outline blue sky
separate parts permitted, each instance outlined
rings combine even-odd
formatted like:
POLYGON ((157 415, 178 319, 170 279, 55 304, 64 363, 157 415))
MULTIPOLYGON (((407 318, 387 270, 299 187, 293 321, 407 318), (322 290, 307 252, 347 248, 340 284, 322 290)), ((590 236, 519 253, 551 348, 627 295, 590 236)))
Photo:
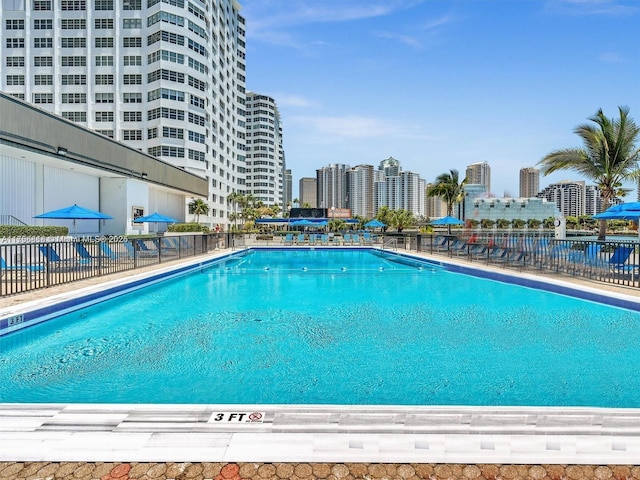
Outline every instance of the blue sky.
MULTIPOLYGON (((487 160, 492 168, 492 193, 518 195, 519 169, 534 165, 553 149, 582 146, 573 130, 602 108, 607 117, 617 116, 620 104, 630 107, 630 116, 640 123, 640 0, 240 0, 247 23, 247 89, 274 97, 282 116, 287 167, 293 170, 295 195, 299 178, 315 175, 315 170, 331 163, 378 165, 381 160, 392 156, 400 161, 404 170, 415 171, 428 181, 454 167, 463 173, 468 164, 487 160)), ((541 177, 541 187, 562 179, 583 179, 571 171, 541 177)))

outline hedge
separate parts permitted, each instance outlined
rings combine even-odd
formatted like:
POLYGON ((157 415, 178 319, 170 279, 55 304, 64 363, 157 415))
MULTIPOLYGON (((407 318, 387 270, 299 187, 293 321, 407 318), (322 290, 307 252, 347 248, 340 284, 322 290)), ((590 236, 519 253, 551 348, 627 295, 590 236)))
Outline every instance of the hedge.
POLYGON ((207 233, 211 231, 207 226, 196 223, 181 223, 179 224, 175 224, 169 226, 167 231, 172 232, 202 232, 207 233))
POLYGON ((39 226, 17 225, 0 225, 0 238, 15 237, 52 237, 67 236, 69 231, 68 227, 58 226, 39 226))

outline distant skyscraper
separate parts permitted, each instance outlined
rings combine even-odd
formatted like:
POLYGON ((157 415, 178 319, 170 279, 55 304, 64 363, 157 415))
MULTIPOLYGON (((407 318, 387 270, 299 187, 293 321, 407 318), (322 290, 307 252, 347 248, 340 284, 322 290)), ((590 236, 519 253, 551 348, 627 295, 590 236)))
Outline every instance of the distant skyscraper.
POLYGON ((380 162, 378 170, 384 174, 385 177, 397 176, 400 174, 401 170, 400 162, 396 159, 392 157, 390 157, 380 162))
POLYGON ((540 171, 533 167, 528 167, 520 169, 519 190, 519 198, 534 198, 539 192, 540 171))
POLYGON ((573 216, 592 215, 596 213, 600 210, 600 200, 599 189, 595 186, 586 186, 585 181, 561 181, 550 185, 538 194, 538 197, 545 198, 549 201, 555 202, 558 210, 565 216, 573 216))
POLYGON ((370 165, 358 165, 346 171, 347 189, 347 208, 351 209, 352 216, 358 215, 370 218, 374 218, 374 186, 375 174, 374 167, 370 165))
POLYGON ((286 207, 292 203, 293 197, 292 185, 293 181, 292 173, 290 169, 285 169, 284 174, 284 183, 283 188, 284 186, 283 197, 283 203, 281 207, 283 211, 286 211, 286 207))
MULTIPOLYGON (((439 218, 447 215, 447 208, 446 203, 441 197, 437 196, 430 197, 425 194, 425 215, 430 218, 439 218)), ((427 190, 436 184, 430 183, 426 185, 426 190, 427 190)))
POLYGON ((299 194, 298 199, 301 205, 308 204, 312 208, 317 208, 317 179, 309 177, 304 177, 299 180, 299 194))
POLYGON ((346 170, 351 167, 344 164, 332 164, 317 170, 316 169, 317 179, 317 204, 318 208, 327 208, 329 209, 333 207, 341 209, 346 208, 347 193, 346 182, 346 170))
POLYGON ((279 113, 275 100, 271 97, 247 91, 246 98, 247 132, 246 131, 247 148, 245 172, 246 176, 246 193, 252 195, 257 199, 263 201, 266 205, 283 207, 285 204, 283 196, 284 190, 284 155, 282 143, 282 130, 279 113))
POLYGON ((491 191, 491 176, 490 167, 487 162, 478 162, 467 166, 466 173, 467 184, 480 184, 485 186, 485 192, 490 195, 491 191))
POLYGON ((386 177, 381 181, 375 183, 375 209, 376 213, 382 206, 386 206, 392 210, 397 210, 401 209, 406 210, 412 213, 416 216, 421 216, 425 214, 425 180, 421 179, 418 173, 404 171, 395 176, 386 177))

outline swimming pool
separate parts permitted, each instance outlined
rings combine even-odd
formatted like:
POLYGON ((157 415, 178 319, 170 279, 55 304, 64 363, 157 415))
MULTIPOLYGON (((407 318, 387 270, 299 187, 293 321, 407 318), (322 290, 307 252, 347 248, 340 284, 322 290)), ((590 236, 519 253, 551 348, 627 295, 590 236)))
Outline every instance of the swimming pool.
POLYGON ((199 271, 88 307, 0 339, 1 402, 270 404, 572 406, 638 407, 640 348, 627 339, 638 338, 640 317, 636 312, 467 275, 433 264, 375 250, 295 250, 269 251, 254 250, 218 261, 199 271))

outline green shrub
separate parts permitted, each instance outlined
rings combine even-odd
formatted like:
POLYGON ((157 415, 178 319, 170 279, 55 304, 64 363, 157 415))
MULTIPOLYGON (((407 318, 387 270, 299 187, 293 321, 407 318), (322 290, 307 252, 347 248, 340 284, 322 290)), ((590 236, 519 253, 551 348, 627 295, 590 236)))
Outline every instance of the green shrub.
POLYGON ((211 230, 207 226, 197 223, 193 222, 191 223, 182 223, 171 225, 169 226, 167 231, 172 232, 200 232, 207 233, 211 230))
POLYGON ((50 237, 67 236, 69 231, 68 227, 58 226, 41 226, 11 225, 0 225, 0 237, 4 238, 11 237, 50 237))

